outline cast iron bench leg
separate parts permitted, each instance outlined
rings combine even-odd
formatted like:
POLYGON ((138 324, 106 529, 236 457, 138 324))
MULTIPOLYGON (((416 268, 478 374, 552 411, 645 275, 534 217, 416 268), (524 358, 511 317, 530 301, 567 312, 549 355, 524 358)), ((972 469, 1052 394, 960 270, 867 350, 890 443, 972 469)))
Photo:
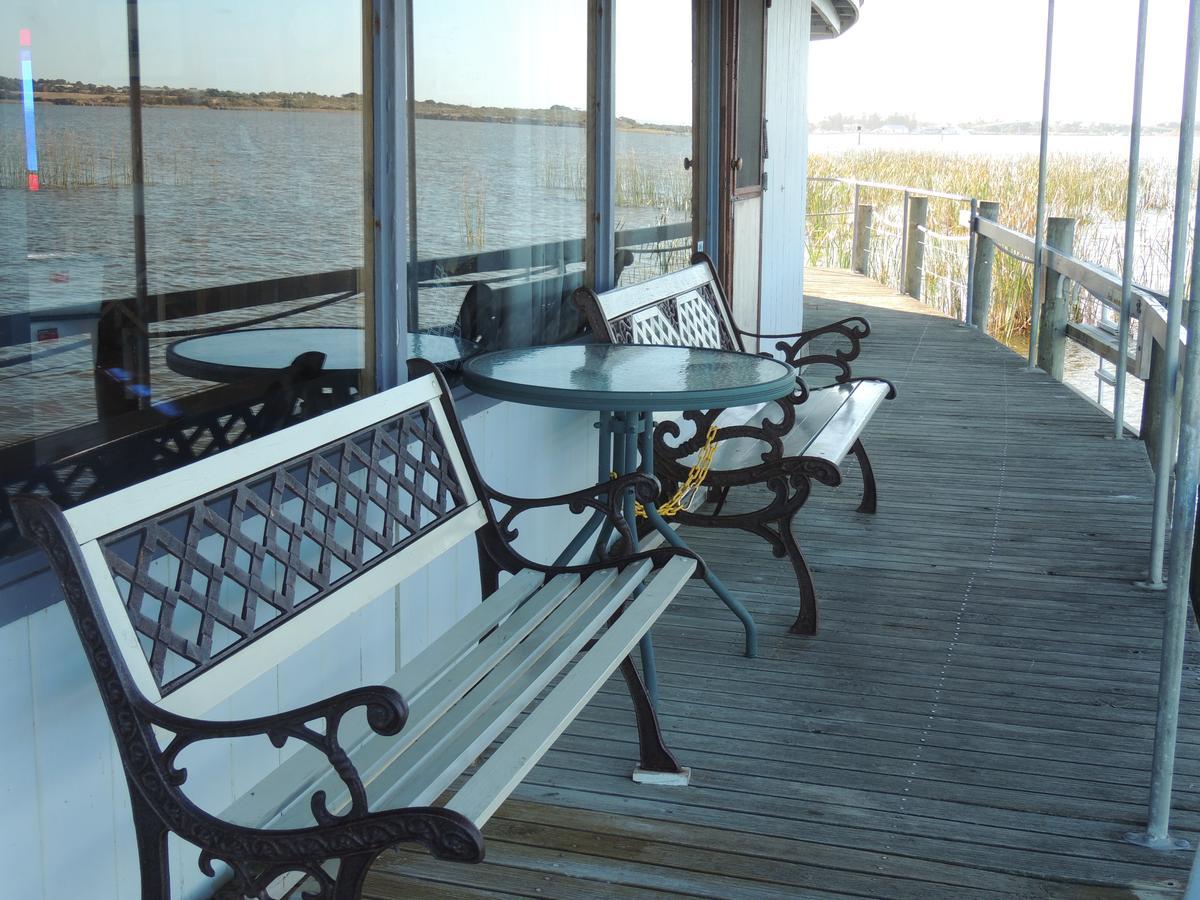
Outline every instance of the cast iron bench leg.
POLYGON ((799 610, 796 620, 789 629, 790 633, 802 635, 815 635, 817 630, 817 598, 811 574, 792 530, 792 521, 793 513, 778 523, 782 547, 793 567, 797 582, 799 594, 799 610))
POLYGON ((626 657, 619 667, 633 703, 638 732, 640 753, 640 769, 645 772, 680 774, 685 772, 664 743, 655 709, 645 686, 630 657, 626 657))
POLYGON ((864 483, 862 500, 858 508, 859 512, 875 514, 877 506, 876 482, 872 467, 862 442, 858 438, 850 450, 858 460, 864 483))

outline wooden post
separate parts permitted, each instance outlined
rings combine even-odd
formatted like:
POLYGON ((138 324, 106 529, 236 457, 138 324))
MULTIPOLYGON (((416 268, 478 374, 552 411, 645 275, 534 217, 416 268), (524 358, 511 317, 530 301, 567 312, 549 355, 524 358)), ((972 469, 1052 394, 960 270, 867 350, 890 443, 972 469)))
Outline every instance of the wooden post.
MULTIPOLYGON (((977 232, 975 243, 975 256, 973 270, 972 324, 986 334, 990 307, 995 249, 994 241, 977 232)), ((992 201, 980 201, 978 209, 979 218, 997 221, 999 216, 1000 203, 992 201)))
POLYGON ((873 207, 868 204, 860 204, 855 208, 853 245, 852 254, 852 269, 859 274, 867 274, 867 266, 870 248, 870 232, 873 214, 873 207))
POLYGON ((1157 469, 1161 439, 1163 419, 1161 413, 1162 398, 1167 386, 1165 360, 1165 351, 1157 342, 1150 340, 1149 351, 1151 355, 1149 375, 1146 380, 1142 408, 1142 415, 1139 436, 1144 443, 1152 466, 1157 469))
MULTIPOLYGON (((1044 279, 1043 302, 1041 306, 1036 363, 1058 381, 1063 380, 1066 342, 1066 327, 1069 311, 1069 299, 1067 295, 1068 280, 1048 265, 1044 267, 1044 279)), ((1063 217, 1049 217, 1045 243, 1047 247, 1065 254, 1072 254, 1076 219, 1063 217)))
POLYGON ((916 299, 921 298, 923 279, 923 261, 925 241, 925 229, 928 213, 928 198, 919 196, 911 196, 908 200, 907 233, 902 283, 904 292, 916 299))

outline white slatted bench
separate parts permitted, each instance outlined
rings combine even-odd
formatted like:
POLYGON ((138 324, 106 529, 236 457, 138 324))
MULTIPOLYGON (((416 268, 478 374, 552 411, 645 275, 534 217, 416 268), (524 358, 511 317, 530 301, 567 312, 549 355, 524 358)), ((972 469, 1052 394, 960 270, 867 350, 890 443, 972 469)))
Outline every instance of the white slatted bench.
POLYGON ((167 835, 172 832, 200 849, 200 868, 212 876, 214 861, 226 864, 234 875, 219 896, 262 896, 268 885, 303 878, 323 897, 356 898, 375 855, 401 841, 418 841, 445 860, 480 861, 484 851, 480 828, 618 667, 634 701, 640 744, 639 780, 686 784, 687 776, 661 741, 656 715, 629 654, 701 563, 691 554, 662 548, 586 566, 549 567, 524 559, 512 548, 512 520, 527 509, 563 505, 578 513, 601 509, 625 537, 631 536, 619 508, 628 489, 647 499, 658 494, 655 479, 636 475, 556 498, 523 500, 490 490, 479 476, 444 383, 428 364, 415 362, 419 377, 397 388, 64 512, 44 497, 15 497, 13 507, 21 531, 47 550, 106 705, 127 776, 141 861, 143 897, 169 897, 167 835), (485 600, 383 685, 361 686, 297 709, 243 721, 204 720, 207 711, 449 549, 471 535, 478 543, 485 600), (303 747, 227 809, 213 815, 188 799, 179 755, 200 741, 261 736, 280 748, 293 739, 303 747))
POLYGON ((827 365, 837 373, 832 385, 810 390, 800 378, 794 395, 760 407, 686 412, 683 417, 695 424, 695 431, 685 436, 677 422, 661 421, 655 433, 655 471, 663 484, 664 496, 671 496, 685 481, 712 426, 716 428, 712 465, 706 483, 714 508, 684 508, 674 518, 682 525, 742 529, 766 538, 776 556, 789 558, 798 581, 799 613, 790 630, 801 635, 817 632, 817 602, 813 580, 793 531, 792 519, 810 495, 813 479, 834 487, 842 482, 841 464, 849 454, 857 458, 865 484, 859 511, 873 513, 877 506, 876 480, 860 435, 883 400, 895 397, 895 388, 885 379, 854 377, 850 368, 871 328, 866 320, 856 316, 796 334, 758 334, 735 326, 721 285, 708 255, 697 253, 688 268, 640 283, 598 294, 585 287, 577 290, 573 298, 587 319, 595 339, 617 343, 694 346, 748 352, 743 340, 776 340, 776 350, 802 374, 827 365), (771 496, 755 509, 732 512, 724 508, 730 489, 752 484, 766 486, 771 496), (846 342, 831 351, 817 351, 813 344, 823 338, 846 342))

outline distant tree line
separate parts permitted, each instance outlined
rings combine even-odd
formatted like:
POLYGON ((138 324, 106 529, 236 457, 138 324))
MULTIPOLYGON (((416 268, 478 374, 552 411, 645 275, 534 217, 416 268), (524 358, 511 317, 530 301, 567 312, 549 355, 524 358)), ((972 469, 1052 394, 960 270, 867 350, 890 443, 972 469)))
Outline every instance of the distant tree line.
MULTIPOLYGON (((215 88, 184 88, 144 85, 141 90, 143 106, 189 106, 215 108, 310 109, 332 109, 351 110, 361 108, 361 95, 353 91, 338 96, 307 92, 244 92, 223 90, 215 88)), ((116 86, 61 79, 35 79, 33 83, 35 100, 62 105, 128 105, 129 86, 116 86)), ((19 79, 0 75, 0 100, 15 101, 22 98, 22 87, 19 79)))
MULTIPOLYGON (((1040 121, 986 121, 980 120, 949 125, 945 122, 934 123, 918 120, 915 116, 898 113, 857 115, 835 113, 809 125, 811 130, 829 132, 855 131, 860 127, 865 133, 889 127, 903 127, 912 132, 929 131, 947 127, 960 128, 974 133, 989 134, 1022 134, 1037 133, 1040 129, 1040 121)), ((1106 135, 1113 134, 1129 134, 1128 123, 1096 123, 1073 121, 1069 122, 1052 122, 1054 132, 1065 133, 1106 135)), ((1160 133, 1177 131, 1177 125, 1165 123, 1143 127, 1146 133, 1160 133)))

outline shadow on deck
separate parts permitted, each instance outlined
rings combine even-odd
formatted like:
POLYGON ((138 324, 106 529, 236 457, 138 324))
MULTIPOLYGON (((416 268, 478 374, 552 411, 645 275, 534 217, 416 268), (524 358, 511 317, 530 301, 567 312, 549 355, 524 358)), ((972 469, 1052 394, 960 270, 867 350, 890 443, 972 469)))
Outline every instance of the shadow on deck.
MULTIPOLYGON (((701 585, 681 596, 655 630, 664 731, 694 782, 685 789, 636 786, 627 777, 637 751, 627 698, 616 682, 601 693, 485 829, 488 862, 474 868, 436 862, 417 852, 385 855, 369 879, 367 897, 650 896, 656 893, 726 897, 871 896, 927 898, 1176 896, 1192 855, 1156 853, 1121 842, 1122 833, 1144 827, 1163 595, 1140 592, 1131 583, 1144 575, 1151 510, 1151 475, 1142 444, 1110 440, 1110 420, 1049 376, 1021 372, 1023 360, 1002 346, 856 275, 810 272, 805 321, 815 324, 856 313, 869 316, 874 332, 855 372, 891 377, 901 395, 877 414, 866 435, 880 484, 880 512, 872 518, 854 512, 860 483, 854 470, 842 489, 819 491, 796 526, 822 598, 819 635, 804 639, 785 634, 797 608, 791 572, 756 538, 693 530, 688 539, 753 611, 763 635, 762 658, 741 658, 739 625, 701 585)), ((1191 646, 1185 678, 1173 830, 1191 839, 1200 831, 1196 648, 1191 646)))

